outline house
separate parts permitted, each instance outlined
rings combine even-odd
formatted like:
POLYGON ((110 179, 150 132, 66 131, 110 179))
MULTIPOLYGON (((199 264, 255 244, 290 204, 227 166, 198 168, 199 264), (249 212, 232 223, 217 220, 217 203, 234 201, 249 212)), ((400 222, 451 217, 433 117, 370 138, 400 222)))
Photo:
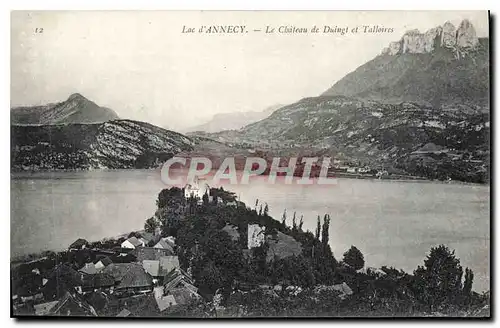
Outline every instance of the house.
POLYGON ((109 274, 114 278, 116 287, 114 289, 115 292, 126 293, 143 293, 152 291, 153 287, 152 277, 148 274, 140 264, 136 263, 112 263, 103 269, 101 273, 109 274))
POLYGON ((69 246, 69 250, 71 251, 76 250, 81 250, 87 248, 88 248, 89 244, 85 239, 79 238, 69 246))
POLYGON ((248 224, 248 249, 249 249, 261 246, 265 241, 265 227, 260 228, 260 225, 256 224, 248 224))
POLYGON ((96 270, 99 271, 103 269, 105 267, 114 262, 107 256, 98 260, 94 265, 96 270))
POLYGON ((144 241, 142 241, 133 236, 124 241, 121 245, 122 248, 133 249, 134 249, 137 247, 144 247, 145 245, 144 241))
POLYGON ((201 200, 206 191, 209 190, 208 186, 205 182, 200 184, 198 177, 195 177, 195 178, 192 182, 187 184, 184 189, 184 195, 186 199, 191 198, 191 197, 198 198, 201 200))
MULTIPOLYGON (((87 293, 83 296, 90 306, 91 305, 98 313, 103 310, 107 307, 109 303, 112 298, 110 298, 109 294, 112 294, 112 289, 110 290, 105 290, 103 291, 99 290, 87 293)), ((115 281, 112 278, 113 282, 115 281)))
POLYGON ((128 317, 132 314, 131 313, 130 311, 126 309, 122 309, 116 316, 117 317, 128 317))
POLYGON ((155 278, 159 277, 159 267, 160 261, 156 260, 144 260, 142 263, 142 265, 145 271, 150 274, 153 278, 155 278))
POLYGON ((355 173, 357 172, 357 168, 355 167, 348 167, 347 169, 347 173, 355 173))
POLYGON ((200 296, 197 292, 197 288, 193 285, 192 279, 183 271, 179 268, 172 270, 164 277, 164 281, 162 286, 159 286, 154 289, 154 295, 160 312, 179 304, 187 304, 194 299, 200 298, 200 296))
POLYGON ((157 286, 159 287, 155 287, 154 292, 155 299, 159 310, 161 312, 172 306, 177 305, 177 304, 173 295, 164 295, 164 286, 157 286))
POLYGON ((168 250, 173 253, 174 253, 174 248, 172 247, 176 244, 172 245, 167 239, 168 238, 162 238, 152 247, 157 248, 164 249, 168 250))
POLYGON ((177 256, 164 256, 157 260, 145 260, 142 262, 144 270, 147 272, 154 278, 162 278, 170 272, 176 269, 180 269, 179 261, 177 256))
POLYGON ((74 293, 76 291, 81 292, 83 283, 82 279, 83 273, 80 273, 73 269, 67 264, 63 263, 55 267, 48 277, 46 284, 43 286, 42 290, 45 300, 53 300, 58 299, 63 296, 68 292, 74 293))
POLYGON ((95 266, 95 264, 91 262, 92 263, 86 263, 83 267, 79 269, 79 272, 91 275, 96 274, 98 271, 95 266))
POLYGON ((64 296, 60 299, 56 305, 50 309, 47 315, 58 316, 97 316, 96 310, 77 294, 73 294, 66 292, 64 296))
POLYGON ((175 237, 171 236, 169 236, 165 238, 168 243, 173 247, 176 245, 175 241, 175 237))
POLYGON ((34 305, 35 313, 35 315, 44 316, 48 315, 49 313, 59 302, 58 300, 54 301, 48 302, 34 305))
POLYGON ((82 292, 84 293, 93 292, 101 290, 105 290, 110 289, 112 290, 115 283, 114 277, 108 274, 102 273, 97 273, 91 275, 87 274, 82 277, 82 292))
POLYGON ((146 244, 155 239, 155 234, 143 231, 138 233, 142 239, 146 241, 146 244))
POLYGON ((158 260, 163 256, 170 256, 175 254, 169 249, 166 249, 150 247, 138 247, 132 251, 132 255, 136 256, 136 261, 141 263, 145 260, 158 260))
POLYGON ((167 275, 169 273, 173 270, 178 269, 180 269, 180 265, 179 261, 178 256, 164 256, 159 258, 159 270, 160 270, 159 274, 163 276, 167 275))

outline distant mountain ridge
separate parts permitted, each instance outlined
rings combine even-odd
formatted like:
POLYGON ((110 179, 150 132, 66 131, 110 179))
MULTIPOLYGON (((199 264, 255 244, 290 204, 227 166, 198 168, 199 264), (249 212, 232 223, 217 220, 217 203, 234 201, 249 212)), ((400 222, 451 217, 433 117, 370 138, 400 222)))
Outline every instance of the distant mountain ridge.
POLYGON ((426 33, 411 31, 405 34, 396 44, 392 44, 376 57, 345 76, 320 96, 307 98, 280 108, 265 119, 248 125, 238 131, 224 131, 205 136, 218 141, 249 148, 261 148, 276 152, 287 150, 291 155, 305 149, 360 165, 368 165, 379 170, 394 169, 413 175, 435 179, 447 179, 478 182, 488 181, 490 152, 489 147, 490 130, 489 103, 489 38, 477 39, 473 25, 464 20, 457 31, 447 23, 426 33), (434 150, 428 145, 434 145, 440 150, 434 150))
POLYGON ((11 109, 11 124, 45 125, 54 124, 79 123, 99 123, 119 119, 119 116, 111 109, 99 106, 78 93, 71 95, 68 99, 62 102, 49 104, 40 106, 15 107, 11 109))
POLYGON ((203 124, 192 127, 185 129, 185 132, 199 132, 213 133, 225 130, 237 130, 247 125, 261 120, 266 118, 274 111, 284 105, 279 105, 274 105, 267 108, 263 111, 240 112, 226 113, 219 113, 214 115, 211 120, 203 124))

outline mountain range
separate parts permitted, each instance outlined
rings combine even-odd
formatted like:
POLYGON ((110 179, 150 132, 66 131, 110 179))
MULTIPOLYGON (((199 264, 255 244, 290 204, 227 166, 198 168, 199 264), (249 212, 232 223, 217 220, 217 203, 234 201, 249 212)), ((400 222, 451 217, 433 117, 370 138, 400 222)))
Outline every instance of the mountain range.
POLYGON ((377 56, 341 79, 319 96, 305 98, 295 103, 271 108, 262 112, 219 114, 202 126, 194 127, 189 137, 142 122, 122 120, 111 110, 99 106, 76 93, 63 102, 44 106, 16 108, 11 110, 11 123, 13 168, 21 170, 71 168, 122 168, 153 167, 174 154, 218 154, 228 156, 265 151, 267 156, 279 155, 292 156, 306 152, 310 156, 329 156, 355 167, 368 166, 377 171, 392 171, 423 178, 477 182, 488 182, 490 169, 489 38, 477 38, 473 25, 465 19, 457 28, 448 22, 422 33, 417 30, 408 31, 399 40, 392 42, 377 56))
POLYGON ((490 122, 489 111, 489 38, 477 38, 474 27, 465 19, 457 29, 449 22, 423 33, 413 30, 406 33, 399 40, 392 43, 373 59, 338 81, 321 95, 304 99, 278 109, 267 118, 236 131, 224 131, 203 136, 240 147, 261 148, 277 153, 287 149, 290 156, 304 149, 315 150, 318 154, 331 156, 356 165, 368 165, 379 170, 390 169, 428 178, 483 182, 488 179, 490 122))
POLYGON ((222 113, 216 114, 206 123, 188 128, 182 131, 186 133, 201 132, 212 133, 227 130, 237 130, 247 125, 261 120, 267 117, 277 109, 283 106, 278 104, 268 107, 262 111, 239 112, 227 113, 222 113))

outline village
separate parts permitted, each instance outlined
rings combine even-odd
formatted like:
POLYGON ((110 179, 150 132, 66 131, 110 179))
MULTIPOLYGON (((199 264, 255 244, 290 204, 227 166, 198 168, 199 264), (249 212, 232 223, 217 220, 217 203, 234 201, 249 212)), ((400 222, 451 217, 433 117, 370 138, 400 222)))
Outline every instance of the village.
MULTIPOLYGON (((17 265, 13 269, 13 286, 12 301, 14 314, 45 316, 111 316, 121 317, 168 314, 168 310, 174 309, 179 306, 201 301, 201 297, 190 273, 181 269, 178 256, 176 242, 173 236, 162 237, 160 229, 156 228, 154 232, 139 231, 130 233, 127 237, 116 240, 111 239, 93 243, 81 238, 69 245, 68 250, 59 254, 67 261, 60 264, 58 259, 44 257, 17 265)), ((209 187, 197 179, 184 188, 185 199, 194 199, 199 207, 203 204, 202 199, 209 187)), ((248 249, 259 247, 265 242, 264 229, 257 224, 248 224, 248 249)), ((221 197, 209 196, 209 201, 224 206, 234 207, 238 204, 234 201, 224 203, 221 197)), ((261 288, 269 289, 268 285, 261 288)), ((229 229, 228 234, 234 232, 229 229)))
MULTIPOLYGON (((420 296, 422 279, 391 267, 365 267, 363 254, 354 245, 345 253, 341 261, 336 260, 328 244, 330 216, 325 214, 322 224, 319 216, 316 233, 302 230, 303 219, 293 215, 291 225, 287 225, 286 210, 280 222, 268 216, 268 207, 257 200, 254 208, 247 207, 231 193, 220 188, 211 188, 202 180, 195 179, 183 188, 164 189, 159 193, 157 215, 146 221, 145 229, 117 237, 94 242, 79 238, 63 252, 43 252, 38 258, 11 263, 11 281, 12 309, 14 317, 37 316, 136 317, 220 317, 325 315, 329 316, 382 313, 405 313, 410 310, 416 315, 438 311, 460 311, 461 315, 480 315, 489 309, 489 293, 481 295, 471 291, 472 281, 471 270, 463 286, 461 282, 453 291, 456 295, 450 300, 435 304, 420 296), (168 213, 166 221, 160 213, 168 213)), ((445 256, 454 256, 446 247, 441 246, 430 252, 444 252, 445 256)))

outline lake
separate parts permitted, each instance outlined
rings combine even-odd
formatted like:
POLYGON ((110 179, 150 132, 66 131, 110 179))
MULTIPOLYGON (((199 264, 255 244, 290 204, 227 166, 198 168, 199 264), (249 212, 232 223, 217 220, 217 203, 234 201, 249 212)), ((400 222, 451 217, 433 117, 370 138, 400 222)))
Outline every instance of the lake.
MULTIPOLYGON (((466 184, 353 179, 338 179, 337 184, 328 186, 269 184, 264 180, 254 180, 250 185, 235 185, 227 187, 249 206, 254 207, 256 199, 269 204, 270 214, 279 221, 286 208, 289 225, 294 212, 304 217, 304 229, 315 230, 318 215, 330 214, 330 244, 337 260, 353 244, 364 253, 367 266, 379 267, 383 265, 392 266, 410 272, 423 263, 424 258, 432 246, 443 244, 455 250, 463 267, 470 267, 474 272, 474 289, 480 291, 489 289, 490 211, 490 187, 486 186, 466 184)), ((11 183, 11 257, 48 250, 60 250, 66 248, 79 237, 92 241, 114 236, 143 228, 144 221, 155 213, 157 194, 165 186, 161 181, 159 172, 151 170, 118 170, 112 171, 46 172, 12 174, 11 183)))

